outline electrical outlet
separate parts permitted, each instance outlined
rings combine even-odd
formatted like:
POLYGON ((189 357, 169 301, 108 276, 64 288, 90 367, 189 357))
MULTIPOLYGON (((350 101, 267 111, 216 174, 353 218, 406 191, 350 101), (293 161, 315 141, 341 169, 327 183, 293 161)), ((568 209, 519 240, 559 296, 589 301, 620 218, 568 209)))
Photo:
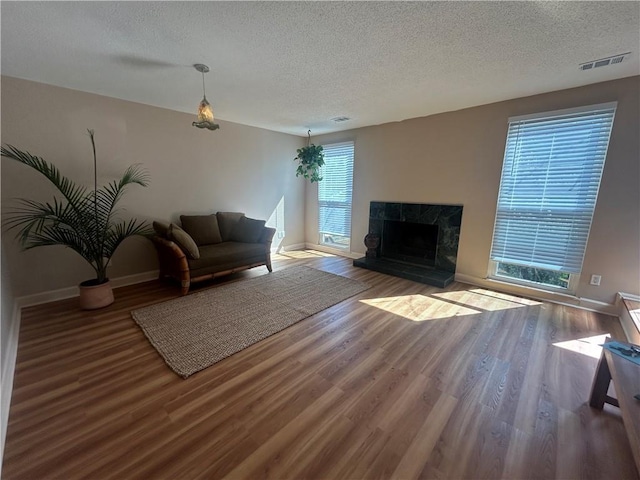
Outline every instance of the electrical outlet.
POLYGON ((592 275, 591 277, 590 284, 596 286, 600 286, 601 280, 601 275, 592 275))

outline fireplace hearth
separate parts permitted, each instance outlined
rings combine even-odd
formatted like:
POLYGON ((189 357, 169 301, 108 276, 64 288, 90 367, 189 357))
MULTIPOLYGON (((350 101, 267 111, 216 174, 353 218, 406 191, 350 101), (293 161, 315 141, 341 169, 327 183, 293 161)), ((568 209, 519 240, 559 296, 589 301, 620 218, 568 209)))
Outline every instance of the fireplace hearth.
POLYGON ((454 280, 463 207, 459 205, 414 204, 391 202, 370 202, 369 233, 365 242, 368 248, 366 257, 355 260, 353 265, 440 287, 445 287, 454 280), (372 250, 371 245, 378 246, 372 250))

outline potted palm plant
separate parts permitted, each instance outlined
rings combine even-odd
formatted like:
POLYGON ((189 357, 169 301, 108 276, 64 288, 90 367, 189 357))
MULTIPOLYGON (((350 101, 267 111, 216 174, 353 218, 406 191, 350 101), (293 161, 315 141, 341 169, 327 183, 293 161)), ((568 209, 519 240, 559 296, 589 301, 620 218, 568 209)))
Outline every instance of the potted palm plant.
POLYGON ((36 156, 10 145, 0 147, 1 156, 21 163, 32 168, 44 176, 56 187, 62 198, 54 198, 52 202, 40 202, 27 199, 18 199, 20 206, 9 212, 4 222, 8 228, 17 230, 16 237, 24 250, 42 246, 61 245, 72 249, 84 258, 96 272, 96 278, 80 283, 80 304, 82 309, 94 309, 104 307, 114 302, 113 292, 107 274, 107 267, 112 256, 123 241, 130 236, 150 234, 150 229, 146 222, 134 219, 118 220, 116 206, 130 184, 148 186, 148 175, 139 164, 130 166, 118 181, 114 181, 98 189, 97 182, 97 164, 94 131, 88 130, 93 149, 94 175, 94 189, 90 190, 62 175, 54 165, 36 156))

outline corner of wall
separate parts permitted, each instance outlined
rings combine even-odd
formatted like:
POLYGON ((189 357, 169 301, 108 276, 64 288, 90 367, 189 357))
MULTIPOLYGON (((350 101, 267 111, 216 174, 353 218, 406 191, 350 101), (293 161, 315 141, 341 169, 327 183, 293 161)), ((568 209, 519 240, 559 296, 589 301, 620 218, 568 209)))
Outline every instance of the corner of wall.
POLYGON ((11 306, 11 311, 10 316, 6 313, 8 309, 2 308, 3 335, 7 337, 2 339, 1 365, 0 398, 0 474, 1 476, 2 461, 6 437, 13 385, 15 367, 17 355, 20 324, 20 307, 10 294, 7 294, 4 287, 2 290, 2 302, 4 308, 5 302, 9 302, 11 306))

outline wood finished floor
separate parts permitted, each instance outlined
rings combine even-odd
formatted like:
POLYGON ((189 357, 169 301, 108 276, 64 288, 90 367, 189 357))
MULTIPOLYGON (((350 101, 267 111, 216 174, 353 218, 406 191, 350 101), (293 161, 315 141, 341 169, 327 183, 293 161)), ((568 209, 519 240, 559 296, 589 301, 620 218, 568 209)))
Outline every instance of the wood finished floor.
MULTIPOLYGON (((23 309, 16 372, 2 474, 5 479, 252 478, 399 478, 551 478, 638 479, 619 411, 608 405, 603 412, 594 411, 586 404, 597 359, 554 344, 607 333, 622 339, 622 328, 613 317, 506 295, 458 283, 443 290, 352 267, 350 260, 311 252, 294 252, 274 258, 274 269, 303 264, 370 283, 372 288, 301 322, 185 380, 169 370, 130 317, 131 309, 176 297, 179 288, 156 281, 116 290, 116 304, 96 312, 78 312, 74 299, 23 309)), ((204 289, 267 272, 260 268, 208 284, 204 289)), ((591 350, 585 342, 563 345, 591 350)))

